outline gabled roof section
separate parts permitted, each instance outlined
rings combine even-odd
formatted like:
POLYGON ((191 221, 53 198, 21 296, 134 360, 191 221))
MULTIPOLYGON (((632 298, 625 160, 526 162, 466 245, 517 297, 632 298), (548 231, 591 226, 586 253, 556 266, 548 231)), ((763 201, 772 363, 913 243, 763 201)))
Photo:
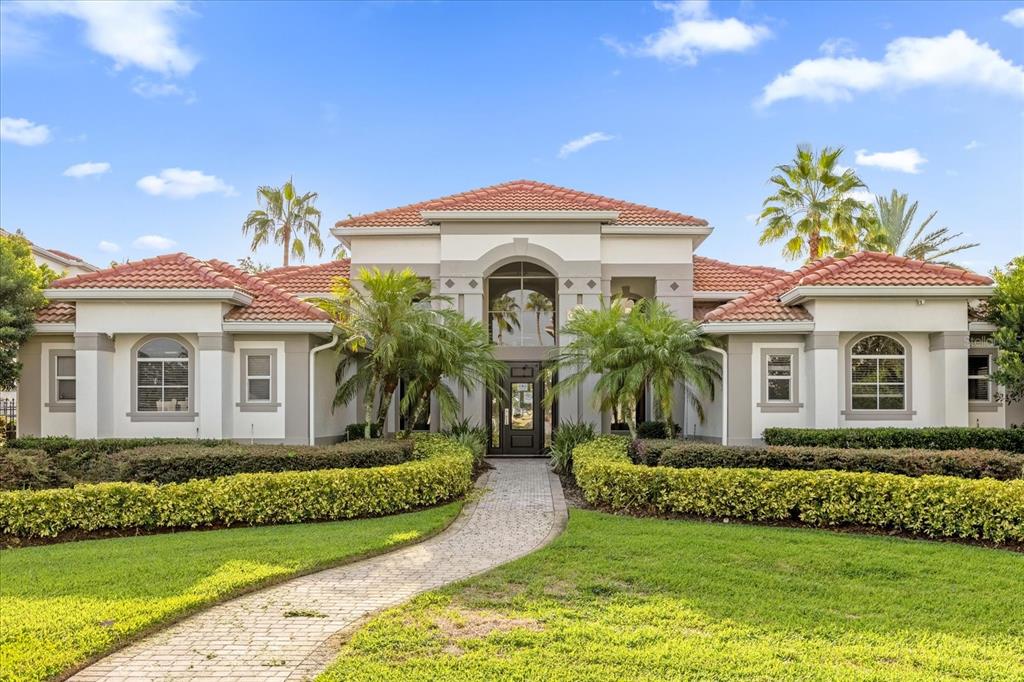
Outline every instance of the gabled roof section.
POLYGON ((359 216, 336 222, 336 227, 416 227, 429 225, 421 215, 421 211, 618 211, 619 217, 613 224, 620 225, 707 226, 707 221, 692 216, 530 180, 517 180, 359 216))
POLYGON ((76 309, 74 303, 65 301, 52 301, 36 312, 36 323, 47 324, 73 323, 75 320, 76 309))
POLYGON ((315 265, 302 265, 277 268, 259 273, 259 277, 278 286, 282 290, 294 295, 315 293, 320 294, 329 294, 335 280, 339 278, 349 279, 350 275, 350 259, 340 259, 331 262, 315 265))
POLYGON ((756 266, 738 265, 706 257, 694 255, 693 259, 694 265, 694 290, 698 292, 749 292, 787 273, 783 270, 764 266, 756 266))
POLYGON ((184 253, 174 253, 117 265, 106 269, 54 281, 49 287, 54 289, 239 289, 237 282, 225 277, 207 263, 184 253))
POLYGON ((296 297, 275 284, 253 274, 247 273, 227 263, 217 260, 210 260, 208 264, 226 278, 235 282, 237 286, 253 296, 253 302, 246 306, 235 307, 225 315, 225 320, 236 321, 264 321, 268 322, 289 321, 326 321, 330 319, 325 311, 296 297))
POLYGON ((863 286, 867 287, 886 286, 956 286, 987 285, 993 282, 987 277, 954 267, 924 262, 884 253, 864 251, 841 259, 830 256, 808 264, 797 270, 783 275, 741 297, 716 308, 704 316, 704 322, 754 322, 799 321, 812 319, 809 313, 800 305, 785 306, 778 297, 798 286, 863 286))

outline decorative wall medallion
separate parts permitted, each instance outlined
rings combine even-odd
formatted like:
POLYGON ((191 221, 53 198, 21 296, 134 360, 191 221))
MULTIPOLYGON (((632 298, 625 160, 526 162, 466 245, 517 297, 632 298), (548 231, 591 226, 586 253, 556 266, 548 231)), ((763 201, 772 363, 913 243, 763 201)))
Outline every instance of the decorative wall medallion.
POLYGON ((588 289, 589 288, 593 288, 598 284, 592 279, 587 282, 588 289))
POLYGON ((453 280, 449 278, 450 279, 446 280, 445 285, 449 288, 453 287, 455 283, 454 282, 453 280))
POLYGON ((566 280, 563 285, 567 288, 572 288, 574 284, 572 280, 566 280))
POLYGON ((473 279, 468 283, 471 288, 475 288, 479 285, 478 284, 477 280, 473 279))
POLYGON ((679 285, 676 282, 672 282, 670 285, 670 290, 671 288, 674 292, 675 291, 679 289, 679 285))

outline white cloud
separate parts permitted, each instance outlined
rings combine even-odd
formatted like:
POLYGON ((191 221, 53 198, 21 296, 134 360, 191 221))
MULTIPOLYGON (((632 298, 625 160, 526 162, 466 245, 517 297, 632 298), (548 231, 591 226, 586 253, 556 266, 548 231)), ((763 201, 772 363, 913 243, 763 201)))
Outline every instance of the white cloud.
POLYGON ((874 205, 876 197, 872 192, 865 188, 858 188, 847 193, 846 196, 847 196, 865 204, 874 205))
POLYGON ((772 35, 766 26, 748 24, 736 18, 717 19, 711 14, 708 0, 684 0, 677 2, 655 2, 655 8, 672 13, 673 23, 658 32, 645 37, 641 46, 626 46, 611 38, 603 38, 604 42, 621 54, 652 57, 661 60, 693 65, 697 63, 700 56, 718 52, 743 52, 755 46, 772 35))
POLYGON ((917 149, 913 148, 906 149, 889 152, 881 152, 869 153, 865 150, 857 150, 855 156, 855 163, 860 166, 870 166, 907 173, 916 174, 920 172, 920 166, 928 161, 921 155, 917 149))
POLYGON ((87 1, 65 2, 20 2, 16 10, 27 15, 61 15, 77 19, 85 23, 85 39, 90 48, 113 59, 117 69, 133 66, 167 75, 187 75, 199 60, 191 51, 179 44, 175 25, 177 17, 189 11, 187 5, 169 0, 152 0, 148 2, 107 2, 87 1))
POLYGON ((64 176, 76 178, 80 178, 88 176, 104 174, 110 170, 111 164, 107 162, 85 162, 69 166, 63 173, 64 176))
POLYGON ((178 85, 172 82, 153 82, 143 78, 137 78, 132 85, 132 91, 139 96, 149 99, 168 97, 182 97, 187 105, 196 102, 196 95, 194 91, 185 89, 178 85))
POLYGON ((800 98, 830 102, 851 100, 855 94, 885 89, 898 90, 927 86, 967 86, 1024 97, 1024 68, 1011 62, 987 44, 978 42, 961 30, 954 30, 949 35, 930 38, 902 37, 888 43, 884 58, 880 61, 848 56, 840 57, 829 56, 803 61, 775 79, 765 87, 757 105, 766 106, 785 99, 800 98))
POLYGON ((158 235, 145 235, 139 237, 133 241, 132 246, 138 249, 151 250, 166 250, 171 248, 176 245, 176 242, 168 238, 158 235))
POLYGON ((570 141, 562 145, 558 154, 558 158, 564 158, 598 142, 614 140, 614 136, 601 132, 593 132, 578 138, 570 141))
POLYGON ((101 240, 98 245, 98 249, 106 253, 115 253, 120 251, 120 246, 116 243, 104 240, 101 240))
POLYGON ((0 140, 4 140, 25 146, 33 146, 46 143, 52 138, 49 128, 45 125, 35 123, 26 119, 20 118, 2 117, 0 121, 0 140))
POLYGON ((235 193, 234 188, 215 176, 206 174, 197 170, 187 170, 179 168, 169 168, 161 171, 159 176, 149 175, 138 180, 136 184, 142 191, 155 196, 166 196, 172 198, 193 198, 202 194, 211 193, 220 193, 230 197, 235 193))
POLYGON ((1001 19, 1006 22, 1017 28, 1024 28, 1024 7, 1018 7, 1006 13, 1001 19))
POLYGON ((975 140, 972 140, 964 146, 964 150, 971 151, 981 146, 979 142, 975 140))
POLYGON ((829 38, 820 45, 819 50, 821 53, 829 57, 852 55, 856 50, 856 43, 847 38, 839 37, 841 38, 829 38))

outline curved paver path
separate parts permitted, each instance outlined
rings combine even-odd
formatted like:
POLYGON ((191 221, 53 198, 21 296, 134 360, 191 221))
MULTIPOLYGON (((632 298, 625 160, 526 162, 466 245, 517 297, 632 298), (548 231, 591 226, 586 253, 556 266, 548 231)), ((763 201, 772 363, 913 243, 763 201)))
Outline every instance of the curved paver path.
POLYGON ((206 680, 299 680, 312 678, 335 658, 339 633, 374 611, 400 603, 419 593, 471 576, 536 550, 562 532, 567 513, 560 483, 543 460, 497 460, 477 484, 485 490, 477 501, 469 504, 450 527, 430 540, 388 554, 304 576, 209 608, 115 653, 82 670, 70 679, 83 681, 206 680), (288 610, 316 611, 327 617, 283 617, 288 610))

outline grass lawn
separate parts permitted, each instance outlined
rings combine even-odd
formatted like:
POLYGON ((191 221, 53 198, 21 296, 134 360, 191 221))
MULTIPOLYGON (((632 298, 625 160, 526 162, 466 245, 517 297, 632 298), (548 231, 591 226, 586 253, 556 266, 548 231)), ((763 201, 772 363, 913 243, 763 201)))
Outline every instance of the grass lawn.
POLYGON ((0 680, 41 680, 72 667, 150 627, 233 594, 244 588, 333 564, 415 539, 445 527, 460 510, 461 502, 428 510, 374 519, 180 533, 88 541, 0 551, 0 680))
POLYGON ((754 680, 1024 680, 1024 555, 954 544, 832 533, 825 531, 633 518, 573 510, 567 532, 548 548, 479 577, 421 597, 376 617, 354 635, 333 667, 319 679, 324 680, 754 680))

